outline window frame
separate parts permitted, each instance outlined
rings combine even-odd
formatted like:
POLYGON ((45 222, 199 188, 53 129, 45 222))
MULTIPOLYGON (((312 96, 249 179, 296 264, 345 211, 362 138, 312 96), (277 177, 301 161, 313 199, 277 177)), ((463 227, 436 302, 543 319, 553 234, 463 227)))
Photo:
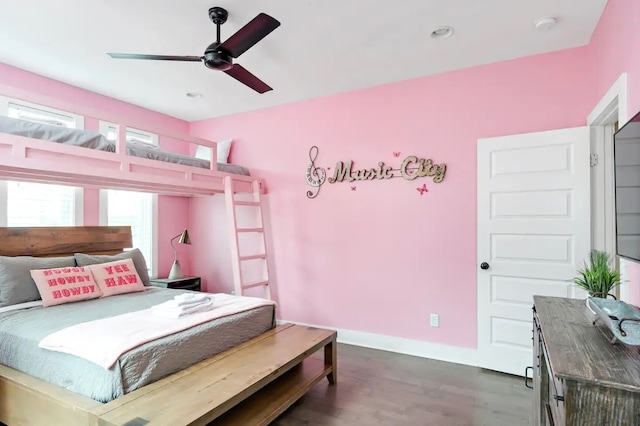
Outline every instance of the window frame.
MULTIPOLYGON (((155 147, 159 147, 159 139, 158 134, 130 127, 127 127, 127 136, 129 136, 129 133, 136 133, 150 138, 151 142, 141 141, 143 140, 136 139, 136 142, 143 143, 155 147)), ((99 133, 108 139, 108 135, 111 128, 115 128, 117 132, 118 125, 107 121, 99 120, 99 133)))
MULTIPOLYGON (((74 204, 73 225, 70 226, 84 226, 84 187, 74 187, 74 204)), ((0 180, 0 226, 4 227, 8 227, 8 211, 9 197, 8 184, 9 180, 0 180)), ((67 185, 60 185, 53 183, 31 182, 27 183, 40 183, 50 185, 65 186, 67 185)))
MULTIPOLYGON (((156 278, 158 274, 158 193, 149 193, 151 196, 151 215, 152 213, 151 224, 151 268, 149 271, 150 278, 156 278)), ((108 190, 111 189, 120 191, 122 189, 114 188, 105 188, 99 190, 99 226, 108 226, 108 190)))
POLYGON ((85 129, 85 116, 57 109, 51 108, 46 106, 25 101, 4 96, 0 96, 0 115, 9 116, 9 105, 13 104, 27 108, 34 109, 47 113, 54 114, 60 116, 66 116, 73 119, 75 122, 75 127, 72 128, 83 130, 85 129))

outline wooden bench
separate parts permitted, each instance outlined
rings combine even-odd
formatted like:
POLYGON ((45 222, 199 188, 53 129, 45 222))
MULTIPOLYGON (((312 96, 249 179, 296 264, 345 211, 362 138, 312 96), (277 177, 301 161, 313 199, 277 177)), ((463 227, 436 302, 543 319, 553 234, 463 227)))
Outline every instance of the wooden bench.
MULTIPOLYGON (((165 425, 177 426, 182 425, 267 425, 326 376, 330 384, 336 383, 336 331, 287 324, 278 327, 202 362, 123 396, 106 404, 102 404, 10 369, 17 382, 30 382, 29 396, 20 407, 25 410, 35 405, 44 410, 39 417, 23 416, 14 409, 12 418, 19 424, 30 424, 40 418, 51 420, 53 412, 38 402, 59 399, 68 403, 55 417, 63 420, 65 425, 122 426, 165 425), (39 386, 50 391, 57 388, 56 395, 33 395, 39 386), (313 358, 309 356, 324 348, 324 359, 313 358)), ((3 409, 2 392, 0 392, 0 415, 3 409)), ((8 425, 13 426, 10 419, 8 425)))

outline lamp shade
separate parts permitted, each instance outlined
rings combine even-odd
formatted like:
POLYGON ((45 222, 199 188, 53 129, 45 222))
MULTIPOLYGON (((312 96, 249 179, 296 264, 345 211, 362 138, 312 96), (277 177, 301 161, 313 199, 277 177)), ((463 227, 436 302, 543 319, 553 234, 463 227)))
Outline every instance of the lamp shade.
POLYGON ((178 255, 176 249, 173 244, 174 240, 178 239, 178 244, 184 244, 189 245, 191 244, 188 232, 186 228, 181 234, 177 235, 171 239, 170 244, 174 252, 174 261, 169 274, 169 279, 176 279, 183 278, 182 270, 178 260, 178 255))
POLYGON ((180 236, 178 240, 178 243, 181 244, 185 244, 189 245, 191 244, 188 232, 186 228, 185 229, 180 236))

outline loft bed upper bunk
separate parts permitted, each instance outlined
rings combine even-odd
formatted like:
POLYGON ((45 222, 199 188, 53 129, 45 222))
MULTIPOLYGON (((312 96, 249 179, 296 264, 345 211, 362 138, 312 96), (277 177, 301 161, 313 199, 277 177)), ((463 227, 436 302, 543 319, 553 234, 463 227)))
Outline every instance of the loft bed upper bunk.
POLYGON ((225 192, 225 180, 229 181, 234 193, 254 193, 256 181, 260 192, 264 192, 263 179, 252 177, 246 168, 217 163, 217 142, 177 133, 169 129, 150 126, 132 118, 124 118, 114 114, 80 106, 61 100, 0 84, 0 96, 15 100, 63 111, 86 118, 113 123, 116 130, 116 139, 113 143, 96 131, 57 128, 51 125, 31 123, 27 121, 0 116, 0 179, 62 184, 107 189, 125 189, 171 195, 187 196, 208 195, 225 192), (211 147, 209 161, 126 140, 127 130, 132 128, 156 134, 160 140, 180 141, 188 145, 211 147))

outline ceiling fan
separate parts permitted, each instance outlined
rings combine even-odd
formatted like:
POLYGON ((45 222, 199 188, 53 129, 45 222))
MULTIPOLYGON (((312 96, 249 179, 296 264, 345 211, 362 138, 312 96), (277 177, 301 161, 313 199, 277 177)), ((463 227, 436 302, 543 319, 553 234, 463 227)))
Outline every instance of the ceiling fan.
POLYGON ((220 39, 221 25, 225 23, 228 17, 228 11, 220 7, 211 7, 209 11, 209 17, 216 26, 217 30, 217 40, 209 45, 206 49, 203 56, 182 56, 108 53, 112 58, 119 59, 163 60, 174 61, 203 62, 205 66, 211 69, 222 71, 259 93, 264 93, 273 89, 239 64, 234 64, 233 59, 238 57, 269 34, 279 26, 280 22, 267 14, 261 13, 230 37, 223 44, 220 39))

